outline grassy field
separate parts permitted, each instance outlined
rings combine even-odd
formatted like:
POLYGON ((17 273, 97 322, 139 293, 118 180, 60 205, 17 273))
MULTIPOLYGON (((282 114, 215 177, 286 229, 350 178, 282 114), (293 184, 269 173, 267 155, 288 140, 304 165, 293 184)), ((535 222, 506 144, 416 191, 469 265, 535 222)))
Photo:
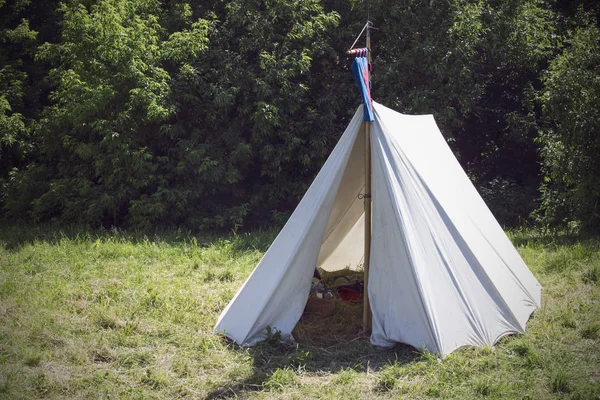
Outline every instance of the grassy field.
POLYGON ((600 391, 600 244, 597 240, 560 236, 543 236, 530 232, 511 235, 521 254, 543 286, 543 307, 534 314, 524 335, 506 337, 493 348, 464 348, 440 361, 433 355, 401 345, 386 351, 376 350, 363 340, 325 346, 288 347, 268 342, 250 349, 237 347, 210 333, 217 317, 253 268, 275 235, 271 232, 205 238, 174 232, 149 237, 110 231, 91 233, 2 227, 0 234, 0 398, 161 398, 299 398, 357 399, 362 398, 460 398, 599 399, 600 391))

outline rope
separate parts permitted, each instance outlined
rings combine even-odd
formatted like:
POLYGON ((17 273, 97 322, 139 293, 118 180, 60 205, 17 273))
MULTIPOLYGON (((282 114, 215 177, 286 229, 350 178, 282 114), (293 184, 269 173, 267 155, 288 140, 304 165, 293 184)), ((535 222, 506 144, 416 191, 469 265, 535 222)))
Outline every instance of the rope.
POLYGON ((362 35, 365 30, 366 29, 367 29, 370 23, 368 20, 367 23, 366 23, 361 31, 354 42, 350 47, 348 51, 351 51, 354 47, 362 35))

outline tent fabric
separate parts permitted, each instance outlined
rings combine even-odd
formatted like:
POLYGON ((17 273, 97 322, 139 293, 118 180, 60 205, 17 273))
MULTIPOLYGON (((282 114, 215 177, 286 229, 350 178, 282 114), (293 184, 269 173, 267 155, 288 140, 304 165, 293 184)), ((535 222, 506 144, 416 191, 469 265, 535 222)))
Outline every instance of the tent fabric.
MULTIPOLYGON (((451 151, 431 115, 413 116, 400 114, 374 102, 374 119, 371 130, 372 165, 372 243, 368 291, 373 315, 371 342, 375 345, 388 347, 399 341, 443 355, 465 345, 492 345, 504 335, 523 331, 530 315, 541 304, 541 287, 483 201, 451 151)), ((364 189, 364 132, 361 106, 321 170, 289 220, 248 279, 220 316, 214 329, 241 344, 251 345, 265 338, 267 327, 279 330, 283 337, 289 337, 305 306, 315 265, 328 271, 345 268, 358 269, 362 263, 364 216, 362 200, 356 198, 364 189)))

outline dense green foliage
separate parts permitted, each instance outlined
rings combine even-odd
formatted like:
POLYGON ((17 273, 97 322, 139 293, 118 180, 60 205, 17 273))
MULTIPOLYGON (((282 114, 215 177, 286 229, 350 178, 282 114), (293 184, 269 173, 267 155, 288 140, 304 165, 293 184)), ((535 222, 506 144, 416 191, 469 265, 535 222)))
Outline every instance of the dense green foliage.
POLYGON ((600 232, 600 57, 600 32, 597 22, 584 15, 580 15, 580 19, 568 32, 566 48, 551 63, 543 78, 544 86, 541 96, 545 123, 539 140, 541 144, 547 178, 543 186, 544 211, 556 222, 567 221, 575 216, 585 230, 600 232))
MULTIPOLYGON (((2 0, 0 11, 0 217, 33 222, 51 220, 66 223, 143 228, 182 224, 194 229, 261 226, 284 222, 323 163, 359 102, 349 68, 350 61, 344 53, 366 21, 365 3, 353 0, 319 1, 72 0, 63 1, 2 0)), ((390 2, 370 0, 369 18, 373 20, 374 94, 377 101, 404 113, 433 113, 455 153, 500 221, 507 226, 522 223, 537 208, 536 218, 545 224, 574 222, 589 230, 600 230, 600 141, 599 124, 600 84, 599 7, 593 2, 512 0, 506 1, 425 0, 390 2)))

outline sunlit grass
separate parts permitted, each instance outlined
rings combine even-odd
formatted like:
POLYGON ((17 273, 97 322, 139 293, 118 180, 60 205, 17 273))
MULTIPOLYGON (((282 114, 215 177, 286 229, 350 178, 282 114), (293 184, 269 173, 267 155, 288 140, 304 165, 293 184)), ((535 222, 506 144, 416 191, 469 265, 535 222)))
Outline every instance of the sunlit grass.
POLYGON ((600 395, 600 246, 598 240, 544 235, 534 232, 521 232, 510 235, 524 258, 543 286, 543 307, 534 314, 524 335, 507 337, 492 348, 464 348, 440 361, 436 356, 401 345, 391 350, 381 351, 360 340, 323 347, 304 345, 289 348, 274 341, 248 349, 234 346, 211 332, 217 317, 257 263, 275 234, 271 232, 215 236, 195 236, 185 232, 166 232, 150 236, 109 231, 98 232, 7 227, 0 234, 0 398, 271 398, 482 398, 569 398, 592 399, 600 395))

